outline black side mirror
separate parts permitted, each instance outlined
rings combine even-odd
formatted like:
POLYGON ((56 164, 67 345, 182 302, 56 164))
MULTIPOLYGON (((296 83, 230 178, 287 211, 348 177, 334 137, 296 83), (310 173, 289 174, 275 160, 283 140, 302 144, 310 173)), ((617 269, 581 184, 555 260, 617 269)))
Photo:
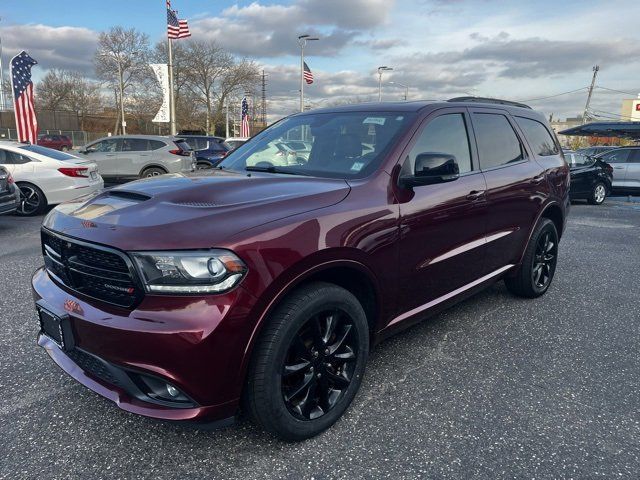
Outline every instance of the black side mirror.
POLYGON ((410 188, 416 186, 428 185, 453 181, 459 178, 459 168, 455 156, 450 154, 434 152, 425 152, 417 155, 415 162, 413 175, 402 176, 400 179, 401 186, 410 188))

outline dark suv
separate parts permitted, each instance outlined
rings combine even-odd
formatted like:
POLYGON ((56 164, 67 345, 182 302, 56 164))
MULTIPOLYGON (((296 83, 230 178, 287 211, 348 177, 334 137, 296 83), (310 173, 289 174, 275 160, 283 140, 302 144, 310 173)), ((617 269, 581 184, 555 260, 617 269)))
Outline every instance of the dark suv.
POLYGON ((241 406, 259 425, 287 440, 307 439, 332 425, 346 411, 361 383, 370 346, 503 278, 512 293, 530 298, 544 294, 552 282, 569 203, 569 169, 544 117, 523 105, 494 100, 457 99, 447 102, 353 105, 298 114, 279 121, 233 152, 216 169, 137 181, 54 209, 45 219, 41 233, 45 266, 36 271, 32 282, 40 323, 38 342, 61 368, 87 387, 112 400, 122 409, 156 418, 226 424, 234 418, 241 406), (310 143, 308 158, 284 166, 271 144, 297 139, 310 143))

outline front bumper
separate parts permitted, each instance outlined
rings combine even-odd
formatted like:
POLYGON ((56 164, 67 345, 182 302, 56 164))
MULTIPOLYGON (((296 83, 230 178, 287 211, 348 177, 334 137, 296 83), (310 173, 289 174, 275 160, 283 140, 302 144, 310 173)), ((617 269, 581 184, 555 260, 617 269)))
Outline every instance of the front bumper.
POLYGON ((231 418, 236 414, 242 389, 243 379, 242 367, 247 345, 253 329, 246 316, 255 299, 241 287, 222 295, 181 297, 147 296, 137 308, 132 310, 109 306, 93 300, 83 299, 55 283, 43 268, 36 271, 32 280, 34 298, 38 304, 54 312, 64 312, 73 338, 72 351, 65 344, 65 351, 48 337, 40 333, 38 343, 63 370, 86 387, 116 403, 123 410, 159 419, 191 421, 207 423, 231 418), (152 376, 166 381, 186 394, 193 401, 189 406, 161 404, 145 397, 144 392, 132 386, 131 374, 152 376))

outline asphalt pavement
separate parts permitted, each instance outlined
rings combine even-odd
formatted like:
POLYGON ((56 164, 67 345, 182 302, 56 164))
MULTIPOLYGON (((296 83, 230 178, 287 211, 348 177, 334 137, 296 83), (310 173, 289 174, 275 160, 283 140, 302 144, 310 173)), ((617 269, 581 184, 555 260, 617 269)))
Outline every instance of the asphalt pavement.
POLYGON ((30 275, 42 263, 37 232, 42 218, 0 217, 0 478, 217 478, 221 479, 446 478, 638 478, 640 470, 640 204, 608 199, 603 206, 573 205, 553 285, 546 295, 533 301, 513 298, 501 283, 443 313, 382 343, 372 351, 362 388, 345 417, 323 435, 297 445, 279 442, 245 421, 222 431, 199 431, 154 421, 121 411, 64 374, 34 342, 38 330, 29 287, 30 275))

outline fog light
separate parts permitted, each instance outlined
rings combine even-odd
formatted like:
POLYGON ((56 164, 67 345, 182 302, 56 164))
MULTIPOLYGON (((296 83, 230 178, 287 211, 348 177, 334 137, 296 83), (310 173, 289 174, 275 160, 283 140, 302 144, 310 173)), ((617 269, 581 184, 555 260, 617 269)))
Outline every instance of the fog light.
POLYGON ((166 384, 166 389, 168 393, 171 397, 178 397, 180 394, 179 390, 172 386, 173 385, 166 384))

